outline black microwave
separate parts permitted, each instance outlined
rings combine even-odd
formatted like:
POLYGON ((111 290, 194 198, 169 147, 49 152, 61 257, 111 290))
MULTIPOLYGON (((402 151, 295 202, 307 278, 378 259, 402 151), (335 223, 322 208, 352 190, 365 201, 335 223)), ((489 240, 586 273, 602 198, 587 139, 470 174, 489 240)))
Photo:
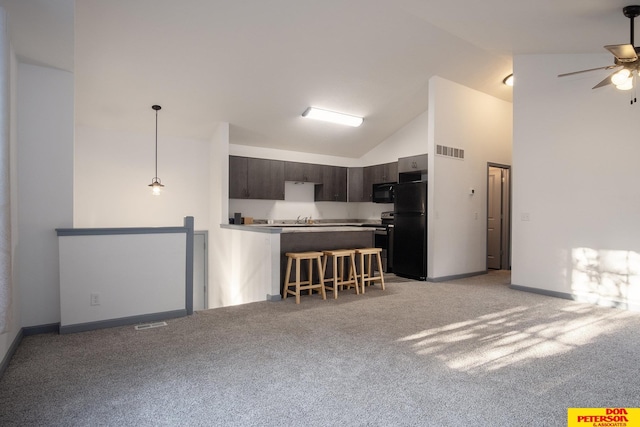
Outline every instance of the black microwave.
POLYGON ((394 203, 394 187, 395 183, 379 183, 377 184, 373 184, 372 195, 372 201, 375 203, 394 203))

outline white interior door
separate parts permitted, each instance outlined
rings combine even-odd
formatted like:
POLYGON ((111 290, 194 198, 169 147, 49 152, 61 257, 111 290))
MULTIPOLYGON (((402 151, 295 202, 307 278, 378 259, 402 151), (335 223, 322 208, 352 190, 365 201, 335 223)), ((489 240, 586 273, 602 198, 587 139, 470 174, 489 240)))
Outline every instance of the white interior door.
POLYGON ((487 268, 492 269, 501 269, 501 251, 502 229, 502 170, 495 167, 489 167, 488 184, 488 191, 487 195, 488 199, 487 224, 487 268))

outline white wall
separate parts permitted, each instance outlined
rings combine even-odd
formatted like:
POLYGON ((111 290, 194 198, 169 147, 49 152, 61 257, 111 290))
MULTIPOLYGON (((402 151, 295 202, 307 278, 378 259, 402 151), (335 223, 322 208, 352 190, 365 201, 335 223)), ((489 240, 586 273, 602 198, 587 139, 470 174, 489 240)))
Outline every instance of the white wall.
POLYGON ((214 308, 263 301, 270 295, 280 295, 280 261, 280 235, 267 233, 229 229, 219 229, 216 234, 221 238, 216 242, 218 257, 216 261, 218 268, 214 273, 216 277, 211 284, 211 289, 209 295, 209 308, 214 308))
POLYGON ((587 73, 560 79, 555 76, 560 73, 597 67, 610 63, 610 55, 527 55, 514 58, 514 72, 518 79, 514 94, 513 266, 512 284, 576 295, 583 299, 606 304, 615 301, 640 307, 640 228, 637 223, 640 216, 640 169, 638 163, 640 148, 637 136, 640 131, 640 105, 630 105, 630 93, 621 92, 610 86, 594 90, 590 89, 607 75, 607 71, 587 73), (521 220, 526 213, 530 221, 521 220))
POLYGON ((9 331, 0 335, 0 362, 4 359, 9 349, 22 327, 21 318, 20 292, 17 280, 17 270, 15 261, 15 257, 17 252, 18 237, 18 198, 17 175, 17 61, 14 53, 11 48, 7 57, 8 61, 9 83, 8 91, 9 101, 9 130, 10 152, 10 171, 11 199, 11 223, 12 255, 12 273, 13 283, 10 302, 11 318, 9 326, 9 331))
POLYGON ((275 278, 279 275, 279 260, 280 246, 279 235, 250 232, 220 228, 219 224, 227 223, 229 215, 228 187, 229 128, 229 123, 219 123, 210 142, 210 186, 212 190, 210 197, 210 221, 212 225, 209 235, 209 280, 208 307, 214 308, 266 300, 267 296, 279 294, 279 280, 275 278), (277 289, 273 289, 275 282, 277 289))
POLYGON ((297 152, 293 151, 241 145, 229 143, 229 155, 251 157, 278 160, 339 166, 358 166, 359 164, 356 159, 328 155, 324 155, 309 153, 297 152))
POLYGON ((209 142, 163 136, 161 132, 162 115, 159 116, 158 153, 158 175, 165 186, 160 196, 152 196, 149 185, 155 174, 155 156, 154 111, 149 107, 150 134, 137 134, 126 132, 76 126, 74 193, 74 227, 116 227, 181 226, 185 216, 194 216, 195 230, 205 230, 209 228, 209 142))
POLYGON ((512 104, 438 77, 432 77, 429 82, 429 154, 428 217, 429 246, 428 251, 428 277, 432 279, 486 271, 487 198, 487 162, 511 165, 512 121, 512 104), (465 160, 435 155, 435 144, 465 149, 465 160), (470 188, 475 189, 475 195, 470 195, 470 188))
POLYGON ((163 233, 159 234, 88 235, 82 236, 59 236, 60 273, 61 327, 141 315, 185 310, 186 233, 163 233), (97 295, 99 304, 91 305, 92 294, 97 295))
POLYGON ((18 166, 18 229, 19 239, 16 257, 17 282, 20 292, 22 326, 42 325, 56 323, 60 320, 58 246, 55 228, 72 227, 73 201, 73 145, 74 79, 71 73, 54 69, 20 63, 18 67, 18 166))
POLYGON ((366 166, 385 163, 396 160, 401 157, 407 157, 415 155, 429 153, 429 149, 427 137, 428 133, 429 115, 427 110, 416 117, 400 129, 364 155, 359 160, 359 165, 366 166))
POLYGON ((228 210, 229 170, 228 157, 230 153, 229 138, 229 123, 225 122, 221 122, 216 125, 215 131, 209 143, 209 167, 210 169, 209 182, 210 191, 209 196, 210 225, 212 230, 219 230, 219 224, 227 223, 229 215, 228 210))

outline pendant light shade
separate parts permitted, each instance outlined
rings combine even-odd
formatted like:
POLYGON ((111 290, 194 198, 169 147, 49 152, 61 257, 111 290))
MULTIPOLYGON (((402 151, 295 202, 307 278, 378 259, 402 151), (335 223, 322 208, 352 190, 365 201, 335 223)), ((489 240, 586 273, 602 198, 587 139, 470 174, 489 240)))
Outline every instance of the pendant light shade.
POLYGON ((156 177, 154 177, 151 184, 148 185, 152 188, 152 194, 155 195, 160 195, 161 191, 161 190, 164 186, 165 185, 161 184, 160 179, 156 177))
POLYGON ((160 178, 158 178, 157 168, 158 148, 157 138, 158 130, 158 111, 162 107, 158 105, 153 105, 151 109, 155 110, 156 115, 155 122, 156 120, 155 139, 155 175, 151 183, 149 186, 152 190, 152 195, 160 195, 161 191, 164 186, 161 182, 160 178))

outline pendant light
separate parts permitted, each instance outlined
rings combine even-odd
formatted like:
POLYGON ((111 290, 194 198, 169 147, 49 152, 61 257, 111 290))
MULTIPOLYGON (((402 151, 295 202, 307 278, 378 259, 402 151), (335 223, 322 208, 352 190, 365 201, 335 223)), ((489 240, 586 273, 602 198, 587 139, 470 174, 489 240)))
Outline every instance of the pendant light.
POLYGON ((148 186, 152 188, 152 195, 160 195, 161 191, 164 186, 161 181, 158 177, 157 168, 157 163, 158 147, 157 138, 158 130, 157 132, 158 115, 158 111, 162 107, 158 105, 153 105, 151 109, 155 110, 156 116, 156 120, 155 143, 155 175, 152 181, 152 183, 148 186))

